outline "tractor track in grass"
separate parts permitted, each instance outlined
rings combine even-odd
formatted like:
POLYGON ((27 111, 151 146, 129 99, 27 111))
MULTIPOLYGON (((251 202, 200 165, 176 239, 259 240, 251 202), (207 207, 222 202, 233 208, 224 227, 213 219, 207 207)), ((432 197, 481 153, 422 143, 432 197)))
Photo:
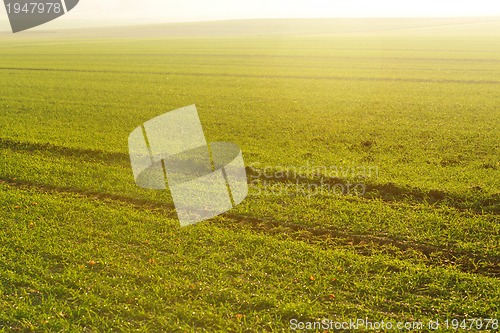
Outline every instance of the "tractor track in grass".
MULTIPOLYGON (((441 267, 454 267, 460 271, 493 277, 500 278, 500 257, 467 252, 459 250, 397 239, 392 237, 380 235, 355 234, 332 228, 325 228, 309 226, 266 218, 260 218, 249 216, 226 213, 221 215, 221 219, 209 222, 219 227, 238 231, 244 229, 260 234, 306 242, 324 248, 335 246, 341 246, 350 248, 360 255, 369 256, 379 253, 387 254, 406 259, 418 260, 428 266, 441 267), (225 223, 226 219, 235 223, 225 223)), ((86 191, 73 188, 63 188, 55 186, 28 182, 0 177, 0 183, 21 190, 33 190, 45 193, 51 193, 75 195, 82 198, 98 200, 105 203, 110 202, 114 204, 132 206, 137 209, 148 210, 172 217, 177 217, 173 205, 119 195, 86 191)))
POLYGON ((130 158, 128 154, 116 152, 109 152, 91 149, 76 148, 60 146, 48 143, 23 142, 6 138, 0 138, 0 149, 10 149, 14 151, 35 152, 44 152, 63 157, 67 157, 85 159, 91 161, 97 161, 109 164, 116 164, 125 166, 130 165, 130 158))
MULTIPOLYGON (((381 184, 370 183, 364 184, 366 191, 371 197, 365 196, 366 200, 375 199, 379 199, 388 203, 404 201, 430 204, 437 205, 444 203, 449 207, 463 212, 468 211, 478 215, 490 214, 493 215, 500 215, 500 194, 492 195, 486 198, 482 198, 471 206, 467 199, 454 194, 439 190, 425 190, 418 188, 411 188, 391 183, 381 184)), ((65 157, 82 159, 90 161, 98 161, 104 164, 114 164, 126 167, 130 167, 130 158, 128 154, 117 152, 109 152, 97 150, 67 147, 59 146, 48 143, 23 142, 5 138, 0 138, 0 149, 9 149, 14 151, 37 152, 42 152, 65 157)), ((262 171, 248 166, 246 169, 249 181, 256 180, 261 180, 270 183, 276 183, 298 185, 315 185, 320 186, 329 185, 334 186, 338 184, 345 184, 349 182, 341 178, 327 177, 323 177, 319 180, 302 177, 285 176, 281 177, 270 177, 266 175, 262 171)))
POLYGON ((178 72, 159 72, 104 70, 98 70, 43 68, 30 68, 0 67, 0 71, 24 71, 49 72, 89 73, 113 74, 146 75, 163 75, 180 76, 203 77, 224 77, 264 79, 278 79, 317 80, 340 81, 367 82, 402 82, 425 83, 447 83, 470 84, 500 84, 500 81, 494 80, 482 80, 440 79, 397 78, 391 77, 353 77, 331 76, 317 76, 295 75, 260 75, 248 74, 226 73, 200 73, 178 72))

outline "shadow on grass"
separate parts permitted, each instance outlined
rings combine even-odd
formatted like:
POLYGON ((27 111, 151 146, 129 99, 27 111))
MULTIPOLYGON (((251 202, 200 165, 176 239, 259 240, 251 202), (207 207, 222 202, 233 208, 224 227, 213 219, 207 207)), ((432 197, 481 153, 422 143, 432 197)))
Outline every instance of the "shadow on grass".
MULTIPOLYGON (((225 213, 220 216, 235 223, 225 223, 221 221, 210 222, 223 228, 239 230, 243 228, 266 235, 286 237, 324 247, 341 246, 352 248, 359 254, 367 256, 382 252, 397 256, 415 252, 426 257, 426 265, 439 266, 452 266, 462 271, 489 276, 500 277, 500 257, 453 249, 446 245, 442 247, 386 236, 380 236, 368 234, 356 234, 332 228, 323 228, 319 226, 309 226, 272 219, 225 213)), ((33 189, 38 191, 76 195, 85 198, 95 199, 120 205, 131 205, 138 209, 154 211, 170 218, 176 218, 176 213, 173 205, 119 195, 85 191, 73 188, 68 188, 32 183, 25 181, 6 179, 0 177, 0 182, 19 189, 33 189)))
MULTIPOLYGON (((440 204, 460 210, 469 210, 477 214, 500 214, 500 193, 482 197, 461 196, 456 194, 440 190, 426 190, 415 187, 400 186, 394 183, 379 184, 373 183, 365 183, 361 179, 360 181, 365 188, 365 193, 359 196, 367 200, 374 199, 379 199, 388 202, 406 202, 425 203, 433 205, 438 205, 440 204)), ((259 180, 271 183, 278 183, 309 186, 313 185, 318 187, 325 186, 329 188, 348 188, 347 184, 353 183, 344 179, 332 177, 311 178, 291 176, 286 175, 286 172, 274 172, 283 175, 279 177, 269 177, 273 172, 268 172, 268 175, 264 176, 262 171, 249 167, 246 168, 248 179, 259 180)), ((344 192, 339 194, 346 195, 350 195, 344 192)))
MULTIPOLYGON (((441 204, 461 210, 470 210, 477 214, 500 214, 500 193, 488 195, 461 196, 455 193, 434 189, 427 190, 414 187, 401 186, 394 183, 379 184, 373 183, 364 184, 366 191, 362 197, 366 199, 379 199, 388 202, 400 202, 400 201, 432 204, 437 205, 441 204)), ((6 138, 0 138, 0 149, 10 149, 15 151, 38 152, 52 154, 58 156, 81 159, 91 161, 98 161, 107 164, 116 164, 124 166, 130 165, 129 154, 117 152, 108 152, 97 150, 66 147, 45 143, 22 142, 6 138)), ((271 183, 278 183, 321 186, 326 185, 333 187, 337 185, 345 185, 349 181, 339 178, 323 177, 319 179, 309 179, 302 177, 292 177, 285 174, 281 177, 264 177, 262 171, 248 166, 246 169, 249 180, 259 179, 271 183)))

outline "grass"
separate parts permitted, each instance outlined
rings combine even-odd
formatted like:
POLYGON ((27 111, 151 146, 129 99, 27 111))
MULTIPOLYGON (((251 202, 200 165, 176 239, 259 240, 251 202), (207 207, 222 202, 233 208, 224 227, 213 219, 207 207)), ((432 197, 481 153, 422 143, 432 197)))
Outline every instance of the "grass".
MULTIPOLYGON (((0 46, 0 206, 0 266, 0 328, 4 331, 289 331, 291 319, 305 320, 367 318, 371 320, 413 321, 500 317, 500 217, 500 115, 498 109, 500 74, 500 51, 490 31, 460 25, 419 29, 333 33, 329 35, 203 38, 158 36, 147 39, 43 37, 6 38, 0 46), (242 148, 251 185, 249 197, 237 208, 213 220, 186 228, 179 228, 169 192, 144 191, 134 185, 127 154, 128 133, 146 120, 173 109, 196 102, 208 141, 232 141, 242 148), (327 184, 363 183, 364 195, 310 194, 303 189, 327 184), (365 176, 345 171, 365 167, 378 171, 365 176), (304 174, 292 172, 306 166, 304 174)), ((395 21, 388 25, 405 26, 395 21)))
POLYGON ((0 193, 3 205, 2 216, 2 312, 0 320, 6 330, 32 329, 39 331, 83 330, 108 331, 153 331, 161 329, 165 331, 204 329, 211 331, 268 330, 285 329, 290 319, 346 318, 369 315, 374 320, 427 320, 436 315, 457 316, 471 315, 488 317, 495 313, 500 299, 499 279, 461 272, 452 268, 426 266, 424 262, 412 262, 381 253, 364 256, 342 247, 323 248, 280 235, 256 234, 244 226, 234 230, 225 220, 179 229, 176 221, 160 211, 155 212, 119 202, 104 202, 80 195, 48 193, 26 189, 14 189, 3 184, 0 193))

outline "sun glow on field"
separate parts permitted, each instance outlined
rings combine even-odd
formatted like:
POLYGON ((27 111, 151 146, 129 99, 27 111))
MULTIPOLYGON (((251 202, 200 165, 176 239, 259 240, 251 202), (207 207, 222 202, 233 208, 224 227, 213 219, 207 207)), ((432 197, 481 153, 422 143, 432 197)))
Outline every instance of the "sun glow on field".
POLYGON ((462 0, 456 1, 446 0, 440 1, 424 0, 417 2, 405 2, 393 0, 373 1, 362 0, 346 1, 338 1, 316 0, 308 1, 302 0, 288 1, 282 0, 266 1, 262 0, 250 1, 237 1, 217 0, 208 2, 195 0, 171 0, 167 1, 157 0, 132 1, 110 0, 105 2, 97 0, 88 0, 82 4, 82 12, 100 12, 105 15, 134 18, 157 18, 171 20, 218 19, 261 18, 287 18, 300 17, 306 18, 329 17, 427 17, 470 16, 489 16, 500 15, 500 2, 484 0, 474 1, 462 0), (109 10, 121 9, 110 15, 109 10))

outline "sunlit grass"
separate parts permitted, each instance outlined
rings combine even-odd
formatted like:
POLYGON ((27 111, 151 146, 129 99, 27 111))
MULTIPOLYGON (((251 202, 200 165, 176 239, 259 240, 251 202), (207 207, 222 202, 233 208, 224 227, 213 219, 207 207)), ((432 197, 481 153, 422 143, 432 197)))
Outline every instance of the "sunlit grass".
POLYGON ((402 321, 500 316, 499 272, 500 230, 500 116, 498 109, 500 78, 500 49, 494 37, 446 37, 409 34, 268 38, 169 39, 53 40, 48 44, 11 41, 0 44, 0 330, 9 331, 236 331, 272 331, 289 328, 289 320, 369 318, 402 321), (241 146, 251 182, 249 197, 234 210, 208 222, 180 229, 169 193, 143 190, 135 186, 127 155, 128 132, 157 115, 192 103, 197 105, 208 141, 231 141, 241 146), (364 184, 367 191, 362 196, 304 193, 295 184, 305 187, 332 180, 328 167, 343 170, 360 167, 374 168, 378 171, 365 177, 341 173, 335 181, 364 184), (279 172, 290 172, 303 166, 309 173, 279 178, 279 172))

